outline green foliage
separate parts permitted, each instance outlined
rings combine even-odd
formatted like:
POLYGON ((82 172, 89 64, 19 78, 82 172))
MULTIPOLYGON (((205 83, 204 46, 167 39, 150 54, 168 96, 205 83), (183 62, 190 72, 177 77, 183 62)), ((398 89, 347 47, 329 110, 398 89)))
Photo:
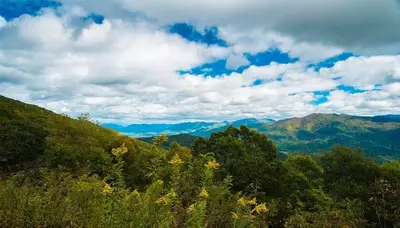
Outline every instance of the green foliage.
MULTIPOLYGON (((208 139, 202 138, 197 139, 192 150, 175 142, 168 145, 168 150, 163 149, 168 139, 165 135, 156 138, 153 145, 127 137, 93 124, 87 114, 77 120, 0 96, 0 227, 223 227, 382 227, 387 228, 400 227, 400 162, 395 160, 380 165, 370 158, 365 157, 360 149, 337 146, 330 152, 321 153, 315 156, 302 154, 287 154, 279 157, 274 143, 263 134, 245 127, 236 128, 230 127, 225 131, 213 134, 208 139)), ((293 134, 300 125, 311 131, 321 128, 310 121, 297 125, 286 126, 293 134)))
MULTIPOLYGON (((322 150, 331 150, 334 145, 337 144, 355 147, 361 147, 365 151, 365 155, 376 158, 384 162, 387 159, 400 159, 400 140, 398 140, 400 133, 400 120, 392 118, 380 117, 361 117, 344 115, 328 114, 313 114, 300 118, 293 118, 270 123, 257 122, 251 123, 244 123, 250 128, 265 134, 276 143, 279 152, 290 152, 314 154, 322 150)), ((176 141, 185 146, 191 147, 198 136, 208 136, 214 132, 223 131, 227 126, 218 128, 195 130, 189 134, 169 135, 170 140, 165 144, 166 148, 173 142, 176 141)), ((141 138, 141 140, 151 143, 152 138, 141 138)))
POLYGON ((327 194, 323 190, 323 170, 311 156, 307 155, 295 155, 290 157, 281 163, 284 170, 283 174, 281 175, 280 198, 280 203, 286 207, 281 209, 284 210, 289 214, 294 213, 299 210, 314 212, 317 211, 322 211, 329 207, 331 203, 331 200, 327 194))
POLYGON ((91 121, 91 118, 90 113, 81 113, 81 115, 77 118, 78 120, 91 121))
POLYGON ((12 121, 2 121, 0 124, 0 163, 1 167, 6 168, 15 168, 14 166, 18 164, 22 164, 26 162, 35 160, 43 153, 45 146, 45 138, 48 133, 39 125, 30 122, 24 121, 10 120, 12 121))
POLYGON ((315 153, 324 150, 329 150, 336 144, 345 145, 353 147, 360 147, 364 149, 366 155, 373 157, 379 157, 400 158, 400 141, 398 140, 400 133, 400 121, 383 118, 373 117, 358 117, 345 115, 325 114, 314 114, 301 118, 294 118, 276 122, 275 124, 255 126, 256 129, 268 135, 270 139, 274 140, 278 146, 279 151, 284 151, 304 153, 315 153))
POLYGON ((345 198, 366 200, 370 186, 372 185, 379 174, 379 168, 377 163, 371 159, 363 156, 362 150, 358 149, 353 149, 340 146, 336 146, 332 151, 319 155, 319 162, 324 170, 324 175, 325 187, 328 193, 329 193, 334 197, 338 199, 347 199, 345 198))
POLYGON ((230 174, 233 178, 233 185, 236 190, 243 190, 247 189, 247 193, 260 187, 266 189, 267 185, 271 188, 271 179, 269 174, 274 161, 277 157, 277 153, 276 148, 273 142, 269 140, 266 136, 256 131, 248 129, 247 127, 243 126, 238 129, 231 126, 226 131, 212 134, 209 139, 198 139, 193 146, 194 155, 205 154, 210 152, 214 153, 216 158, 224 167, 223 173, 226 175, 230 174))
POLYGON ((171 227, 172 216, 167 205, 159 205, 155 203, 157 199, 162 193, 163 189, 163 185, 162 181, 158 181, 149 186, 145 192, 141 193, 136 191, 130 192, 123 190, 107 190, 105 183, 96 176, 82 176, 77 179, 67 174, 58 174, 48 173, 43 178, 47 179, 43 186, 38 186, 27 183, 20 184, 17 179, 22 177, 15 177, 11 180, 2 183, 3 188, 0 191, 0 226, 3 227, 144 227, 150 225, 150 227, 171 227))
POLYGON ((165 134, 161 134, 163 135, 158 136, 153 139, 153 144, 157 146, 164 146, 165 143, 168 142, 168 138, 165 134))
MULTIPOLYGON (((172 135, 168 136, 168 141, 164 143, 164 148, 167 149, 172 145, 172 143, 176 142, 183 146, 191 148, 189 147, 191 147, 198 137, 196 136, 191 135, 187 134, 180 134, 176 135, 172 135)), ((138 138, 141 140, 148 143, 152 143, 154 142, 153 140, 157 137, 147 137, 143 138, 138 138)))
POLYGON ((382 164, 380 170, 381 174, 379 179, 375 180, 374 184, 372 186, 372 190, 369 194, 370 197, 367 204, 368 212, 376 215, 376 219, 375 223, 382 227, 387 227, 400 226, 400 161, 391 161, 393 162, 382 164))
POLYGON ((343 210, 333 210, 326 212, 326 211, 310 213, 308 212, 302 212, 294 215, 288 218, 284 225, 287 228, 322 228, 320 227, 329 228, 334 228, 338 227, 342 228, 351 228, 364 227, 366 226, 365 221, 359 221, 356 214, 355 215, 350 212, 343 210))

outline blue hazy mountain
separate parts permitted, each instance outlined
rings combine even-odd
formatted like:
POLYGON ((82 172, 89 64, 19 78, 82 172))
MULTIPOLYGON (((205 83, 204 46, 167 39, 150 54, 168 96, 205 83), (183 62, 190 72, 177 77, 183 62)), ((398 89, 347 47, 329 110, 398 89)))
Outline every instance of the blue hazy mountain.
POLYGON ((133 124, 126 126, 111 123, 107 124, 102 124, 102 126, 118 131, 125 134, 137 137, 145 137, 158 135, 163 134, 171 135, 182 134, 189 134, 199 136, 208 136, 212 133, 224 130, 230 125, 237 127, 244 125, 251 127, 253 127, 261 125, 274 123, 275 121, 271 119, 260 119, 251 118, 247 119, 243 119, 231 122, 227 121, 219 122, 187 122, 172 124, 133 124))
MULTIPOLYGON (((376 124, 373 127, 380 126, 379 123, 400 122, 400 115, 385 115, 369 117, 365 117, 344 115, 316 114, 312 114, 302 118, 293 118, 281 120, 276 122, 272 119, 266 118, 262 119, 250 118, 242 119, 230 122, 229 121, 217 122, 187 122, 172 124, 132 124, 127 126, 123 126, 115 124, 103 124, 102 126, 115 130, 124 134, 136 137, 149 137, 164 134, 170 135, 187 134, 195 136, 207 137, 213 133, 225 130, 228 126, 232 125, 235 127, 239 127, 243 125, 256 130, 274 135, 275 130, 274 126, 278 126, 282 123, 290 123, 296 120, 308 121, 314 124, 319 125, 328 123, 332 126, 332 123, 343 123, 343 118, 345 117, 359 121, 354 126, 359 128, 359 124, 371 122, 376 124), (324 121, 320 122, 323 116, 324 121), (324 120, 329 119, 330 121, 324 120)), ((333 131, 336 132, 337 128, 333 131)))
POLYGON ((164 133, 181 143, 188 146, 198 137, 208 137, 213 133, 225 130, 228 126, 232 125, 236 127, 243 125, 261 132, 267 135, 277 144, 279 151, 284 152, 291 152, 314 153, 323 150, 329 150, 333 145, 338 144, 363 148, 367 155, 376 157, 381 156, 395 158, 400 157, 400 115, 389 115, 366 117, 331 114, 313 114, 300 118, 293 118, 276 121, 269 119, 243 119, 231 122, 226 121, 222 122, 193 122, 174 124, 135 124, 124 127, 116 125, 103 125, 109 127, 128 135, 134 136, 151 142, 151 137, 164 133))
POLYGON ((400 120, 400 115, 396 115, 390 114, 389 115, 375 116, 377 119, 377 117, 390 119, 395 120, 400 120))

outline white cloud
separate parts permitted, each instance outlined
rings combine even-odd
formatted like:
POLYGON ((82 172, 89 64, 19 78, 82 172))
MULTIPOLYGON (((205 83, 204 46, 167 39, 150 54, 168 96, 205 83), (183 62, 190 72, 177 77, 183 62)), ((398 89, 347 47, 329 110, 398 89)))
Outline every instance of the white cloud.
POLYGON ((297 42, 316 43, 348 49, 349 51, 388 54, 398 53, 400 36, 397 31, 400 25, 400 2, 393 0, 353 0, 321 1, 309 0, 297 1, 265 0, 236 0, 230 1, 226 0, 218 1, 207 0, 201 1, 191 1, 173 0, 169 1, 153 0, 142 1, 120 0, 99 1, 95 0, 62 0, 67 4, 78 4, 90 10, 109 16, 130 15, 134 14, 154 18, 164 25, 176 22, 188 21, 197 23, 201 25, 215 25, 220 27, 231 26, 243 31, 251 31, 259 29, 271 31, 291 37, 297 42))
POLYGON ((338 113, 344 113, 354 115, 371 115, 372 112, 375 115, 385 114, 392 113, 400 113, 400 108, 399 95, 391 94, 385 91, 369 91, 362 93, 357 93, 353 94, 343 91, 333 91, 328 98, 328 102, 320 105, 320 107, 328 111, 338 113))
POLYGON ((383 88, 381 88, 394 96, 400 97, 400 82, 394 82, 396 83, 393 83, 383 86, 383 88))
MULTIPOLYGON (((335 64, 334 68, 324 69, 317 73, 307 64, 341 53, 344 49, 332 45, 315 43, 285 35, 257 24, 247 30, 240 30, 240 24, 223 23, 215 18, 218 23, 230 25, 220 27, 221 37, 232 46, 222 47, 191 42, 165 31, 162 23, 151 21, 138 17, 118 17, 123 10, 131 7, 128 1, 118 10, 110 0, 106 5, 89 1, 80 2, 84 8, 65 6, 58 14, 46 9, 39 17, 23 16, 0 26, 0 88, 1 94, 42 106, 58 112, 67 112, 74 115, 81 112, 90 112, 99 120, 117 120, 128 123, 156 119, 181 121, 193 119, 213 120, 234 119, 241 117, 265 117, 282 118, 305 115, 315 112, 342 112, 350 114, 365 115, 388 113, 400 113, 399 93, 400 67, 399 56, 385 55, 353 57, 335 64), (178 71, 185 71, 212 61, 227 58, 227 67, 234 69, 249 64, 243 53, 253 54, 273 48, 277 48, 293 57, 300 57, 300 62, 285 64, 273 63, 267 66, 251 66, 242 72, 209 77, 210 69, 203 69, 203 75, 179 75, 178 71), (102 7, 97 9, 108 14, 102 25, 80 20, 92 7, 102 7), (312 92, 331 90, 327 103, 316 106, 310 103, 322 97, 312 92), (352 94, 335 89, 341 84, 369 90, 363 93, 352 94), (372 90, 376 84, 381 84, 379 91, 372 90), (262 81, 260 85, 252 86, 256 80, 262 81)), ((224 10, 240 13, 257 7, 258 1, 245 2, 237 1, 224 8, 226 1, 214 2, 224 10)), ((181 2, 181 5, 196 4, 200 11, 208 7, 209 2, 189 2, 181 2)), ((145 12, 157 17, 167 9, 176 12, 167 6, 158 13, 151 9, 145 12)), ((137 2, 137 7, 145 9, 151 2, 137 2)), ((178 19, 186 17, 186 11, 172 16, 178 19)), ((167 16, 159 18, 168 20, 167 16)))
POLYGON ((89 46, 93 46, 95 47, 99 45, 104 44, 108 41, 109 36, 112 29, 112 25, 109 21, 105 20, 103 24, 97 24, 93 23, 88 27, 83 29, 81 33, 80 37, 77 43, 78 46, 86 47, 89 46))
POLYGON ((0 16, 0 29, 5 26, 6 26, 7 22, 4 18, 0 16))
POLYGON ((322 74, 327 74, 332 77, 342 77, 339 80, 341 83, 363 89, 373 89, 378 83, 383 85, 397 81, 400 81, 400 55, 396 56, 373 56, 367 57, 363 56, 359 57, 352 57, 344 61, 337 62, 332 68, 326 68, 321 70, 322 74))
POLYGON ((245 56, 236 54, 232 54, 227 58, 226 67, 227 69, 231 69, 235 70, 242 66, 246 66, 250 65, 250 63, 245 56))
POLYGON ((283 52, 287 52, 292 58, 300 57, 302 61, 308 61, 317 62, 332 56, 342 53, 343 49, 331 46, 304 42, 297 42, 288 36, 284 36, 274 32, 257 29, 250 31, 239 30, 231 27, 222 27, 219 29, 221 38, 225 40, 232 45, 232 49, 237 53, 246 53, 255 54, 270 49, 278 49, 283 52))
POLYGON ((102 84, 128 82, 142 83, 146 81, 159 82, 160 77, 166 77, 178 70, 188 70, 202 63, 226 56, 225 49, 218 47, 201 45, 189 42, 175 35, 168 34, 150 24, 140 21, 135 23, 118 20, 106 21, 101 25, 91 24, 81 30, 70 24, 64 23, 67 19, 57 17, 51 12, 47 12, 37 17, 25 16, 12 22, 12 26, 2 31, 5 36, 0 36, 4 54, 0 56, 4 65, 11 66, 29 73, 35 74, 35 81, 41 77, 48 84, 56 83, 62 86, 73 83, 70 81, 102 84), (49 36, 47 29, 55 29, 49 36), (13 40, 5 34, 12 34, 13 40))
POLYGON ((36 44, 41 45, 52 48, 58 48, 64 46, 68 41, 70 35, 64 26, 59 18, 52 13, 49 12, 42 15, 43 16, 33 18, 30 16, 22 16, 18 22, 19 34, 20 38, 28 42, 32 42, 36 44))

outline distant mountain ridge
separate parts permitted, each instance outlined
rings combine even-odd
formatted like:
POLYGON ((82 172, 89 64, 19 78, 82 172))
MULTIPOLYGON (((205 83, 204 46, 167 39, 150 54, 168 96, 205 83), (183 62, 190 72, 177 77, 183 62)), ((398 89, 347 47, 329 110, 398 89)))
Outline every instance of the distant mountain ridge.
POLYGON ((400 119, 395 119, 383 116, 369 117, 361 117, 345 115, 327 114, 313 114, 302 118, 295 118, 279 121, 272 125, 262 127, 257 129, 266 134, 277 143, 280 151, 299 152, 308 152, 312 153, 330 149, 333 145, 338 144, 363 148, 368 155, 375 156, 379 156, 400 157, 400 119))
POLYGON ((390 114, 389 115, 377 116, 374 117, 376 118, 377 117, 382 118, 386 118, 396 120, 400 120, 400 115, 396 115, 390 114))
MULTIPOLYGON (((400 120, 399 115, 391 115, 367 117, 352 116, 341 114, 312 114, 301 118, 292 118, 274 122, 268 119, 245 119, 232 122, 210 123, 186 123, 164 127, 161 131, 152 131, 153 135, 149 134, 144 136, 136 135, 136 137, 143 138, 144 141, 151 142, 151 136, 157 135, 163 133, 170 135, 171 140, 178 141, 184 145, 189 146, 197 138, 188 136, 207 137, 213 133, 225 130, 230 125, 237 127, 244 125, 248 127, 259 131, 265 134, 276 143, 280 152, 290 152, 313 153, 323 150, 329 150, 336 144, 363 148, 368 155, 376 157, 380 156, 394 158, 400 158, 400 120), (174 131, 177 129, 181 131, 174 131)), ((152 125, 146 125, 146 129, 141 129, 139 125, 131 125, 129 129, 135 129, 138 133, 138 129, 142 131, 152 129, 152 125)))
POLYGON ((235 127, 239 127, 242 125, 261 131, 265 131, 270 130, 273 126, 291 122, 298 120, 309 122, 316 121, 320 121, 323 119, 334 119, 334 117, 343 121, 345 119, 357 119, 361 121, 368 121, 376 123, 389 122, 400 122, 400 115, 387 115, 367 117, 346 115, 344 114, 322 114, 316 113, 300 118, 292 118, 276 121, 272 119, 268 118, 261 119, 251 118, 242 119, 230 122, 229 121, 215 122, 185 122, 173 124, 133 124, 126 126, 111 123, 107 124, 102 124, 103 127, 109 128, 134 137, 150 137, 162 134, 170 135, 189 134, 196 136, 208 137, 212 133, 225 130, 228 126, 232 125, 235 127))
POLYGON ((137 137, 149 137, 158 135, 163 134, 171 135, 182 134, 189 134, 199 136, 208 136, 212 133, 224 130, 231 125, 238 127, 242 125, 245 125, 250 127, 257 126, 261 124, 270 124, 276 122, 271 119, 263 119, 249 118, 247 119, 243 119, 231 122, 226 121, 220 122, 186 122, 174 124, 134 124, 126 126, 125 127, 120 125, 114 124, 102 124, 103 127, 107 127, 120 132, 126 134, 137 137))

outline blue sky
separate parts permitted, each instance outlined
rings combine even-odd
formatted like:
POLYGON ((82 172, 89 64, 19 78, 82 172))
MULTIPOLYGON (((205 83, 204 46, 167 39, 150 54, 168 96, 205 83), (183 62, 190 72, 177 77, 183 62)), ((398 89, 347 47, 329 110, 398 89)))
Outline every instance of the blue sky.
POLYGON ((256 1, 243 7, 245 0, 236 0, 228 4, 206 0, 202 5, 189 1, 183 4, 173 0, 167 4, 156 0, 134 4, 121 4, 117 1, 79 1, 6 0, 0 3, 0 88, 1 94, 44 107, 60 113, 75 115, 82 112, 89 112, 101 122, 135 123, 142 122, 174 122, 198 120, 230 120, 248 117, 271 118, 279 119, 319 112, 363 115, 400 114, 399 92, 400 88, 400 44, 392 30, 399 25, 393 18, 400 18, 390 3, 381 3, 380 8, 364 6, 365 13, 356 13, 355 18, 345 16, 340 21, 332 20, 332 16, 353 10, 357 12, 362 3, 358 0, 329 9, 313 0, 303 0, 302 6, 313 6, 315 11, 300 11, 296 13, 274 0, 268 0, 269 9, 264 1, 256 1), (362 19, 386 7, 388 13, 380 16, 379 21, 391 21, 383 26, 376 25, 377 34, 366 29, 362 19), (273 16, 277 12, 293 17, 297 20, 273 16), (311 17, 325 24, 318 24, 308 21, 311 17), (386 32, 387 36, 383 38, 381 32, 386 32), (322 16, 318 11, 326 12, 322 16))
POLYGON ((11 20, 19 17, 24 14, 35 15, 37 15, 40 10, 47 7, 54 8, 60 6, 60 3, 55 1, 43 0, 4 0, 0 2, 0 14, 3 18, 7 20, 11 20))

